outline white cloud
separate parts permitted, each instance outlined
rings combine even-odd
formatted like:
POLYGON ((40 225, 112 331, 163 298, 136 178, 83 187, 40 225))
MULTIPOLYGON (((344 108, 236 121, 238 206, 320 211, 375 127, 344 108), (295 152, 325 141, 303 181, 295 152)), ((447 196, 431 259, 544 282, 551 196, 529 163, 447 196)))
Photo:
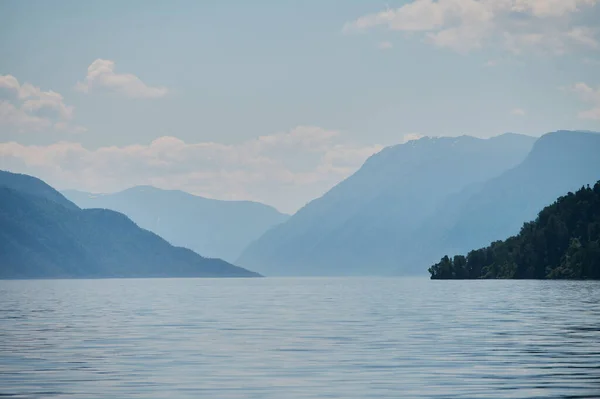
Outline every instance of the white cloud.
POLYGON ((45 146, 27 146, 12 142, 0 144, 0 168, 36 175, 61 188, 75 188, 95 192, 109 192, 123 189, 135 185, 148 184, 167 189, 178 189, 213 198, 255 200, 273 204, 282 210, 291 212, 323 193, 359 168, 368 157, 383 148, 379 145, 361 146, 348 141, 342 133, 317 127, 301 126, 286 132, 267 135, 234 145, 210 142, 187 143, 175 137, 166 136, 158 138, 147 145, 113 146, 89 150, 78 143, 63 142, 45 146))
POLYGON ((10 75, 0 75, 0 88, 8 89, 17 92, 21 97, 21 87, 18 81, 14 76, 10 75))
POLYGON ((51 122, 46 119, 31 115, 7 101, 0 101, 0 126, 5 128, 14 129, 20 133, 31 131, 37 131, 51 127, 51 122))
POLYGON ((5 90, 12 94, 11 100, 0 100, 0 126, 21 132, 38 131, 50 128, 61 131, 72 132, 79 132, 86 131, 84 127, 71 125, 70 121, 73 119, 74 107, 66 105, 62 95, 51 90, 45 91, 29 83, 20 84, 16 77, 10 75, 0 75, 0 91, 5 90), (40 111, 51 111, 44 113, 40 111))
POLYGON ((418 140, 426 136, 423 135, 418 133, 408 133, 410 134, 405 134, 403 137, 403 142, 405 143, 411 141, 418 140))
POLYGON ((387 50, 393 48, 393 44, 389 41, 383 41, 378 43, 377 47, 382 50, 387 50))
POLYGON ((524 109, 520 108, 515 108, 511 110, 511 114, 517 116, 523 116, 527 113, 526 112, 524 109))
POLYGON ((87 70, 87 75, 84 81, 77 83, 76 88, 81 91, 86 93, 90 91, 94 88, 103 88, 117 92, 131 98, 141 98, 152 99, 162 97, 166 95, 168 91, 165 87, 154 87, 146 85, 142 80, 133 74, 125 73, 115 73, 115 62, 110 60, 97 59, 91 63, 87 70))
POLYGON ((461 53, 466 53, 472 50, 481 48, 486 37, 487 33, 485 25, 475 25, 473 26, 463 26, 453 27, 437 31, 438 32, 430 32, 426 34, 426 40, 439 47, 445 47, 461 53))
POLYGON ((588 103, 592 103, 592 108, 581 112, 577 115, 581 118, 586 119, 600 120, 600 88, 594 89, 586 84, 580 82, 570 87, 571 90, 579 95, 582 100, 588 103))
POLYGON ((573 40, 592 49, 596 49, 600 47, 599 41, 596 37, 597 33, 597 29, 586 27, 575 27, 568 32, 567 36, 573 40))
POLYGON ((428 31, 440 28, 445 24, 445 4, 449 2, 444 2, 438 3, 431 0, 417 0, 403 6, 394 10, 390 9, 380 12, 363 16, 352 22, 346 23, 343 30, 346 32, 359 31, 382 25, 387 25, 391 30, 412 31, 428 31))
POLYGON ((520 54, 533 51, 560 55, 565 54, 575 47, 591 49, 598 48, 598 42, 595 36, 596 30, 586 27, 578 26, 564 31, 558 30, 552 26, 534 33, 516 33, 504 32, 504 43, 505 49, 515 54, 520 54))
POLYGON ((536 46, 542 46, 544 50, 560 54, 573 47, 598 48, 597 31, 592 27, 572 25, 573 15, 590 7, 594 7, 599 0, 418 0, 414 0, 400 7, 362 16, 345 24, 343 28, 344 33, 361 32, 377 27, 384 27, 393 31, 412 32, 421 33, 425 40, 437 46, 449 48, 459 52, 468 52, 492 43, 504 43, 504 47, 510 51, 517 53, 536 46))
POLYGON ((579 11, 582 6, 592 6, 596 4, 598 0, 516 0, 508 2, 504 2, 511 5, 511 11, 520 12, 528 12, 538 17, 553 17, 560 16, 579 11))

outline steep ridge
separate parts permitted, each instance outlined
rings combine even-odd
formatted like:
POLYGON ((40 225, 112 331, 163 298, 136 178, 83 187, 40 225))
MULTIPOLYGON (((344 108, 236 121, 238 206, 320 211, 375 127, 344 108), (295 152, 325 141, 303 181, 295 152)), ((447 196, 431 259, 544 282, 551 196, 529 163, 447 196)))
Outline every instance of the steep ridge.
MULTIPOLYGON (((268 275, 362 275, 391 273, 397 269, 404 254, 411 252, 412 235, 450 196, 473 184, 481 183, 520 163, 531 149, 536 138, 513 134, 506 134, 489 139, 482 139, 466 136, 451 138, 426 138, 387 148, 368 159, 356 173, 333 188, 322 197, 311 202, 284 223, 272 229, 246 249, 237 264, 255 268, 268 275)), ((416 271, 407 263, 404 272, 409 273, 416 271)))
POLYGON ((70 209, 78 209, 78 207, 73 203, 65 198, 62 194, 46 183, 32 176, 4 171, 0 170, 0 187, 9 187, 22 193, 44 198, 70 209))
MULTIPOLYGON (((524 222, 535 219, 539 210, 551 204, 558 197, 567 192, 576 190, 584 185, 593 184, 600 179, 600 134, 592 132, 570 131, 557 131, 543 136, 537 141, 528 157, 518 166, 487 182, 474 192, 464 196, 457 206, 442 208, 437 214, 454 214, 453 222, 447 230, 438 229, 444 233, 440 239, 442 243, 436 247, 444 253, 460 253, 487 245, 491 242, 517 234, 524 222)), ((436 252, 434 259, 439 260, 440 253, 436 252)))

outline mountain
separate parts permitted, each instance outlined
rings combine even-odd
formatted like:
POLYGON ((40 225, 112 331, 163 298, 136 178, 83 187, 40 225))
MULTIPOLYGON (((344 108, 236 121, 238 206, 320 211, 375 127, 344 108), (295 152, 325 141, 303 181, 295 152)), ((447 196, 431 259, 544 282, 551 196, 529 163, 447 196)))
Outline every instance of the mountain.
MULTIPOLYGON (((394 272, 413 251, 414 233, 452 197, 463 190, 483 183, 520 163, 531 150, 535 138, 513 134, 506 134, 489 139, 482 139, 466 136, 451 138, 426 138, 387 148, 369 158, 357 172, 322 196, 308 204, 284 223, 270 230, 247 248, 239 259, 238 264, 254 268, 267 275, 352 275, 387 274, 394 272)), ((403 273, 415 273, 415 266, 405 261, 403 273)))
POLYGON ((4 171, 0 170, 0 187, 9 187, 22 193, 41 197, 70 209, 77 209, 79 208, 53 188, 44 182, 32 176, 4 171))
MULTIPOLYGON (((473 192, 464 194, 456 206, 446 206, 438 212, 436 218, 440 220, 443 215, 452 221, 444 226, 438 226, 437 231, 443 233, 436 237, 429 232, 430 242, 436 242, 436 260, 444 253, 464 253, 473 248, 478 248, 497 240, 517 234, 524 221, 534 220, 539 210, 550 204, 559 196, 567 192, 576 190, 585 184, 592 184, 600 178, 600 134, 591 132, 573 131, 557 131, 543 136, 536 142, 531 152, 521 164, 495 178, 490 180, 473 192)), ((433 246, 427 250, 434 255, 433 246)))
POLYGON ((82 210, 44 182, 30 176, 1 172, 0 197, 0 278, 62 278, 133 277, 249 277, 258 275, 218 259, 204 258, 190 250, 173 246, 155 234, 140 228, 124 215, 110 210, 96 209, 82 210))
POLYGON ((451 259, 445 256, 429 269, 432 279, 477 279, 481 278, 536 279, 600 279, 600 180, 592 187, 583 187, 575 193, 570 192, 542 210, 534 221, 524 224, 519 234, 504 241, 497 241, 485 248, 469 252, 467 256, 458 255, 451 259))
POLYGON ((163 190, 148 186, 138 186, 113 194, 93 194, 76 191, 63 191, 66 197, 82 208, 102 208, 114 210, 125 214, 141 227, 150 230, 164 238, 172 244, 189 248, 208 257, 220 258, 233 262, 247 245, 258 238, 270 228, 285 221, 289 217, 266 205, 248 201, 224 201, 209 199, 174 190, 163 190))

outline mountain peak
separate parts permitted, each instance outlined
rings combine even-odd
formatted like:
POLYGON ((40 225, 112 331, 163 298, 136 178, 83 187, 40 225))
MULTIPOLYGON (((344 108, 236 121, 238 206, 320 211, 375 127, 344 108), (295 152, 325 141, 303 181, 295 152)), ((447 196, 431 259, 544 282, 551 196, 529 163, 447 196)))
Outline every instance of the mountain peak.
MULTIPOLYGON (((246 249, 239 260, 240 264, 252 267, 268 275, 327 275, 384 274, 397 269, 403 252, 413 252, 414 248, 405 247, 416 229, 424 223, 448 197, 473 184, 479 184, 518 164, 527 156, 535 139, 520 135, 511 135, 497 141, 468 136, 450 137, 427 137, 386 148, 369 158, 359 170, 321 197, 309 203, 286 222, 272 229, 246 249)), ((414 265, 407 265, 407 271, 414 265)))

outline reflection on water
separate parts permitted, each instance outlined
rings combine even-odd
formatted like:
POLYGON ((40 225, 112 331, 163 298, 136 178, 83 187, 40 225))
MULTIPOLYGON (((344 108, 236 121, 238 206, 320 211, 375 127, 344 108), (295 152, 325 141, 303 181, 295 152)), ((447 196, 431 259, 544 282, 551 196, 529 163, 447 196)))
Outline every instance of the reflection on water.
POLYGON ((276 398, 535 398, 550 397, 588 398, 600 396, 600 282, 514 281, 431 281, 424 279, 333 278, 329 279, 180 279, 32 281, 0 281, 0 396, 33 397, 276 398))

